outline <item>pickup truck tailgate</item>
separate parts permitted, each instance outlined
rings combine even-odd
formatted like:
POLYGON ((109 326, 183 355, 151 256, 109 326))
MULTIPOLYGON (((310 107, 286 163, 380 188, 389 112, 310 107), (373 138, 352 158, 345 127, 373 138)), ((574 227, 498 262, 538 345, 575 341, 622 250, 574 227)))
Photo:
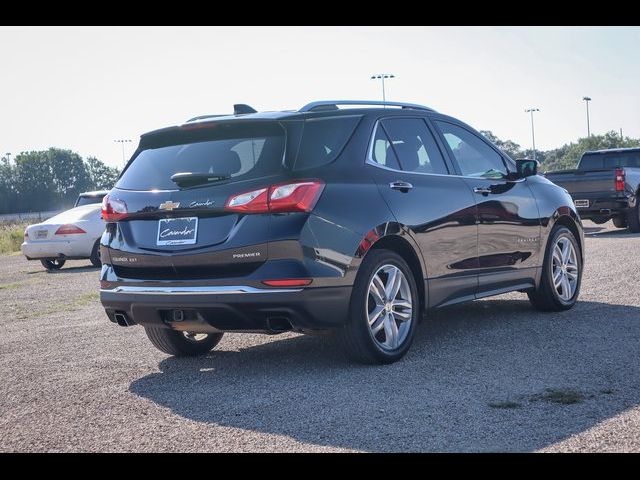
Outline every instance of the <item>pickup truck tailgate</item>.
POLYGON ((585 194, 588 196, 596 192, 600 194, 610 192, 615 194, 615 172, 610 169, 603 169, 601 170, 572 170, 547 173, 546 176, 552 182, 566 189, 574 199, 580 198, 580 194, 585 194))

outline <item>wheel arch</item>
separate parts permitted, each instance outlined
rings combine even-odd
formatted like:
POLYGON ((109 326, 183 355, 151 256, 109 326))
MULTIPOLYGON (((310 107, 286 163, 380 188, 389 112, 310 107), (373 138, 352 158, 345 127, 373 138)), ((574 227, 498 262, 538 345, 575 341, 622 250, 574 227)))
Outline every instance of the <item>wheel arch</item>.
POLYGON ((565 226, 572 232, 578 244, 582 261, 584 262, 584 238, 583 236, 581 222, 572 210, 569 209, 569 212, 556 211, 552 218, 553 220, 548 229, 547 240, 551 234, 551 232, 556 225, 565 226))
POLYGON ((389 223, 375 228, 371 230, 365 235, 360 243, 356 256, 363 260, 369 252, 373 250, 386 249, 394 252, 400 255, 405 261, 411 270, 415 280, 419 296, 420 304, 423 309, 427 306, 427 293, 425 285, 426 271, 426 266, 415 241, 411 236, 407 228, 397 223, 393 224, 389 223))

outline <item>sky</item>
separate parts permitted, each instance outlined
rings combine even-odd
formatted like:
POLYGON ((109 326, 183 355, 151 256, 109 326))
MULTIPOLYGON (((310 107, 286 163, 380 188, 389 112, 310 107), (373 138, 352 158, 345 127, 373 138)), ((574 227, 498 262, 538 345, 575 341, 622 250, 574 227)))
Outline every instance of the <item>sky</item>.
POLYGON ((589 105, 592 134, 622 129, 625 136, 640 137, 640 27, 0 27, 0 154, 59 147, 74 150, 84 157, 95 156, 111 165, 122 166, 122 149, 115 139, 131 139, 125 150, 128 159, 143 132, 180 123, 196 115, 231 112, 233 103, 246 103, 259 110, 297 109, 310 101, 324 99, 381 99, 381 84, 370 76, 379 73, 393 73, 396 77, 386 82, 387 99, 422 104, 458 118, 480 130, 490 130, 501 139, 511 139, 528 149, 531 145, 531 122, 524 108, 535 107, 535 136, 537 149, 551 149, 586 135, 585 95, 593 98, 589 105))

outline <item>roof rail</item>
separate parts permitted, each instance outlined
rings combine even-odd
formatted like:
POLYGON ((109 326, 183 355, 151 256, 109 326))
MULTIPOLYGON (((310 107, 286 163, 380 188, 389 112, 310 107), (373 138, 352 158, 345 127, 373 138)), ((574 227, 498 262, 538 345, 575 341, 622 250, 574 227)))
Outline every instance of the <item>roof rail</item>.
POLYGON ((213 114, 211 115, 205 115, 197 116, 189 119, 184 123, 188 123, 193 121, 205 119, 210 118, 220 117, 224 116, 228 116, 230 114, 213 114))
POLYGON ((316 101, 308 104, 299 109, 299 112, 307 112, 320 110, 337 109, 337 105, 364 105, 387 106, 395 106, 410 109, 416 109, 428 111, 434 111, 433 109, 422 105, 402 102, 382 101, 350 100, 325 100, 323 101, 316 101))

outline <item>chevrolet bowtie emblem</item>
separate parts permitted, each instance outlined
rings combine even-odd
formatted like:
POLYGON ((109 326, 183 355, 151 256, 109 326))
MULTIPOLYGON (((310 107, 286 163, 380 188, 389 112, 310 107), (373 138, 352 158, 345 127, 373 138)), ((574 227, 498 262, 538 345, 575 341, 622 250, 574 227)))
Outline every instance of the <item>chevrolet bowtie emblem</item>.
POLYGON ((163 210, 168 210, 170 211, 174 209, 179 207, 180 203, 178 202, 167 201, 162 203, 158 207, 163 210))

